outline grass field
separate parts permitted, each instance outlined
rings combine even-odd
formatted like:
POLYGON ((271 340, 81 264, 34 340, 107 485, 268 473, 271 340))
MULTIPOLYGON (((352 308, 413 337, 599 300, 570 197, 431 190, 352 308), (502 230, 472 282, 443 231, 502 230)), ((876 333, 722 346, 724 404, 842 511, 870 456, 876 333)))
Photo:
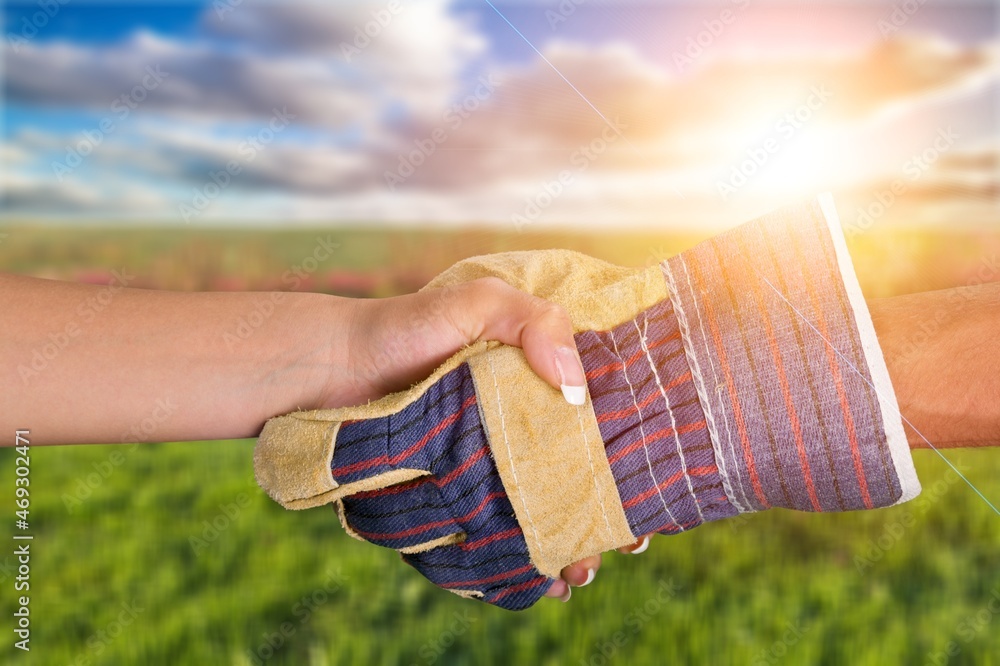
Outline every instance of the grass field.
MULTIPOLYGON (((596 583, 575 593, 569 605, 545 600, 527 612, 511 613, 459 598, 431 586, 393 553, 346 537, 329 507, 290 513, 268 499, 252 480, 252 441, 40 448, 32 451, 31 653, 14 650, 14 543, 0 551, 0 664, 480 664, 873 664, 1000 664, 1000 519, 931 451, 914 454, 925 493, 909 504, 873 512, 815 515, 778 510, 706 525, 683 535, 657 538, 643 556, 608 555, 596 583)), ((28 228, 12 226, 0 247, 0 270, 97 281, 108 271, 125 267, 136 275, 135 286, 189 289, 277 287, 282 274, 311 254, 318 231, 270 233, 28 228)), ((382 234, 357 230, 329 233, 343 250, 307 276, 309 288, 382 296, 414 288, 461 256, 508 249, 566 246, 624 264, 653 262, 692 244, 700 234, 658 237, 634 235, 611 242, 603 236, 500 236, 486 232, 382 234)), ((851 243, 863 286, 869 297, 967 284, 1000 250, 1000 234, 872 234, 851 243)), ((961 450, 946 454, 995 503, 1000 502, 1000 452, 961 450)), ((13 524, 14 450, 1 449, 0 490, 13 524)))

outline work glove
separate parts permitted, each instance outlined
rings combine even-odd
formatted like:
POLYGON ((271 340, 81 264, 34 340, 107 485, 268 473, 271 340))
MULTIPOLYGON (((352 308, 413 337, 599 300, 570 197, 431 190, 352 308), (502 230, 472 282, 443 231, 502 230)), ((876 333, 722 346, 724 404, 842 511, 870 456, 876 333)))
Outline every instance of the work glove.
POLYGON ((294 413, 268 420, 253 454, 257 481, 273 499, 292 510, 332 503, 345 530, 355 538, 400 551, 404 560, 441 588, 508 609, 523 609, 535 604, 569 563, 636 542, 645 533, 679 534, 706 522, 776 507, 814 512, 880 508, 909 500, 920 491, 892 386, 830 197, 826 196, 765 215, 645 269, 618 267, 572 251, 526 251, 474 257, 455 264, 425 287, 432 288, 492 276, 563 307, 570 316, 588 384, 582 405, 573 405, 532 371, 520 349, 487 340, 463 348, 418 385, 365 405, 294 413))

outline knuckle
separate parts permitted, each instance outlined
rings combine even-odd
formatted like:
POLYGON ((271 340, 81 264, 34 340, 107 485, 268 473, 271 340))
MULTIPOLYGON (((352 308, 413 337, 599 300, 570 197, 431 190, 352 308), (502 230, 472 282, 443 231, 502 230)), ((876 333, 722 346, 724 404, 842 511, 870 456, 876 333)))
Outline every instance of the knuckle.
POLYGON ((570 325, 570 318, 565 308, 558 304, 548 301, 542 299, 538 299, 538 306, 540 316, 560 325, 570 325))
POLYGON ((495 276, 489 276, 478 278, 465 284, 472 294, 484 296, 498 295, 513 289, 509 284, 500 278, 495 276))
POLYGON ((498 277, 484 277, 473 280, 449 285, 441 288, 437 309, 439 313, 449 313, 454 317, 468 313, 469 309, 491 302, 506 295, 513 288, 498 277))

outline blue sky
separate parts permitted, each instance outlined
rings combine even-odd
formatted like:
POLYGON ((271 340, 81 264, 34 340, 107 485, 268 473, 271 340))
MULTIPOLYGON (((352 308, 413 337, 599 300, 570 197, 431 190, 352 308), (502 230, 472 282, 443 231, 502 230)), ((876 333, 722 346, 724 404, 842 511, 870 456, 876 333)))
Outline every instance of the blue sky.
MULTIPOLYGON (((498 2, 494 3, 533 43, 543 44, 555 34, 563 38, 591 43, 613 40, 624 40, 637 45, 646 56, 655 57, 668 54, 671 43, 684 39, 705 17, 712 17, 725 2, 597 2, 582 0, 576 11, 555 22, 548 12, 559 14, 560 2, 498 2)), ((83 43, 107 43, 125 38, 139 28, 182 38, 192 38, 200 34, 199 20, 212 2, 90 2, 75 0, 64 5, 38 33, 39 41, 66 40, 83 43)), ((907 30, 930 31, 964 43, 981 42, 996 37, 996 9, 988 2, 938 2, 930 1, 907 22, 907 30)), ((831 39, 828 20, 850 11, 855 25, 865 22, 872 24, 889 13, 894 2, 820 2, 812 0, 807 13, 796 16, 794 34, 782 34, 784 44, 817 44, 831 39)), ((492 53, 502 60, 528 62, 534 53, 512 35, 511 30, 483 0, 460 0, 451 4, 452 13, 471 15, 477 26, 489 40, 492 53)), ((7 0, 2 8, 7 30, 16 32, 23 19, 40 11, 37 2, 7 0)), ((770 11, 757 14, 761 23, 771 21, 770 13, 788 14, 793 2, 771 3, 770 11)), ((858 30, 857 41, 861 44, 869 36, 858 30)), ((831 37, 841 44, 846 41, 841 33, 831 37)))
MULTIPOLYGON (((608 3, 582 0, 572 13, 558 13, 571 1, 496 3, 501 12, 545 55, 544 61, 485 1, 410 1, 354 56, 343 50, 388 2, 268 3, 245 0, 221 15, 208 3, 91 3, 73 0, 40 26, 37 2, 6 3, 2 152, 7 195, 2 203, 4 216, 44 220, 105 219, 165 221, 178 224, 354 222, 379 223, 583 225, 724 224, 818 189, 834 189, 854 206, 901 173, 906 160, 926 149, 942 126, 956 125, 958 139, 913 188, 912 207, 921 210, 941 183, 964 179, 988 194, 995 175, 998 46, 995 8, 988 2, 928 2, 887 30, 891 3, 827 2, 608 3), (598 155, 584 155, 615 118, 624 128, 598 155), (762 166, 744 168, 745 160, 772 138, 781 142, 762 166), (547 185, 568 173, 569 182, 556 200, 543 206, 547 185), (782 116, 809 113, 788 135, 779 126, 782 116), (808 109, 815 86, 832 86, 830 98, 808 109), (166 78, 145 89, 149 67, 162 67, 166 78), (213 184, 228 164, 235 165, 218 194, 213 184)), ((942 208, 966 220, 989 221, 995 201, 952 194, 920 223, 943 219, 942 208)))
MULTIPOLYGON (((160 32, 182 36, 194 34, 200 16, 208 3, 138 3, 68 2, 53 15, 47 25, 39 29, 38 39, 43 40, 61 39, 87 43, 111 42, 126 37, 138 28, 154 29, 160 32)), ((17 31, 25 18, 31 18, 40 8, 36 2, 9 2, 4 3, 7 30, 17 31)))

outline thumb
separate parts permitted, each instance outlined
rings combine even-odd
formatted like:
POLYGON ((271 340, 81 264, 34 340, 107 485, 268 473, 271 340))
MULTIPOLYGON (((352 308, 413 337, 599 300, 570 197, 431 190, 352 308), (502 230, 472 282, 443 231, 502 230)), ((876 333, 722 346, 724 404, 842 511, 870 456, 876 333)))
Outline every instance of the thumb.
POLYGON ((452 320, 470 341, 481 340, 496 340, 506 344, 522 348, 532 370, 548 383, 562 392, 568 403, 582 406, 586 400, 586 378, 574 340, 571 320, 562 307, 517 289, 498 278, 483 278, 466 284, 469 291, 469 298, 456 299, 452 320))

